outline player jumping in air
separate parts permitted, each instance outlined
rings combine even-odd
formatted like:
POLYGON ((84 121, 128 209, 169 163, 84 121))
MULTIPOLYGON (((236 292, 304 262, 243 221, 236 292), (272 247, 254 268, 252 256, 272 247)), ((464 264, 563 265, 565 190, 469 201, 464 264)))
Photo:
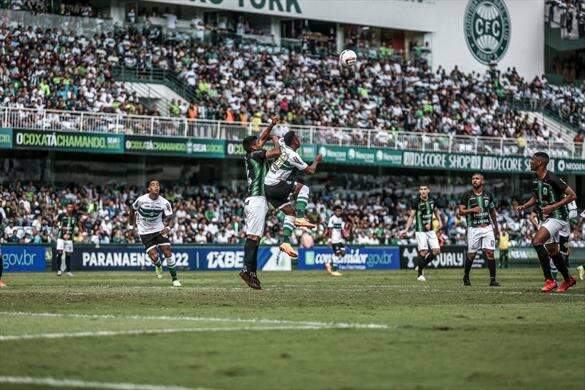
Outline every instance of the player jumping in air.
POLYGON ((66 212, 58 216, 56 222, 58 229, 58 233, 56 249, 57 257, 56 255, 57 275, 61 276, 64 268, 68 276, 73 276, 71 269, 71 255, 73 252, 73 235, 75 227, 81 228, 79 227, 80 221, 73 204, 69 203, 66 207, 66 212), (63 267, 63 257, 65 261, 65 267, 63 267))
POLYGON ((266 175, 268 160, 279 157, 281 152, 277 137, 272 137, 274 147, 270 150, 264 150, 263 147, 270 134, 272 129, 278 121, 278 117, 273 117, 271 123, 260 135, 260 137, 252 136, 246 137, 243 141, 243 146, 246 153, 244 160, 246 169, 247 179, 247 195, 244 208, 246 240, 244 246, 244 269, 238 274, 248 286, 254 289, 261 289, 261 284, 257 276, 257 257, 259 244, 260 240, 264 234, 266 215, 268 211, 268 205, 266 199, 264 187, 264 179, 266 175))
POLYGON ((531 170, 536 173, 532 188, 533 194, 527 202, 517 207, 518 212, 528 209, 535 205, 539 220, 544 221, 534 236, 532 242, 539 258, 545 279, 545 283, 541 290, 543 292, 550 292, 554 289, 561 294, 576 284, 576 280, 570 275, 567 264, 559 249, 560 234, 569 224, 569 210, 567 205, 576 199, 575 191, 553 173, 546 169, 550 158, 546 153, 538 152, 533 155, 530 164, 531 170), (563 275, 564 280, 559 287, 552 275, 549 260, 550 255, 559 272, 563 275))
POLYGON ((156 274, 159 279, 162 278, 163 271, 162 262, 159 258, 158 253, 158 247, 162 251, 172 278, 172 285, 175 287, 181 287, 181 283, 177 278, 177 273, 175 269, 175 262, 171 248, 171 243, 168 236, 174 225, 174 221, 172 209, 170 202, 160 195, 160 183, 156 180, 151 180, 147 182, 147 189, 148 193, 138 197, 131 207, 130 212, 128 229, 132 229, 136 226, 142 242, 150 259, 155 266, 156 274))
POLYGON ((434 199, 429 197, 430 189, 425 185, 419 186, 419 195, 412 199, 409 216, 405 229, 401 233, 401 237, 406 237, 412 225, 415 220, 415 234, 419 253, 418 264, 418 275, 417 280, 425 282, 426 280, 423 272, 425 267, 433 261, 440 253, 440 247, 436 232, 433 228, 433 214, 439 223, 438 228, 442 229, 442 220, 438 209, 436 209, 434 199))
POLYGON ((288 131, 279 142, 281 143, 281 156, 272 163, 264 181, 267 201, 276 209, 284 214, 283 241, 280 246, 280 250, 292 257, 298 257, 297 253, 290 244, 290 238, 293 232, 294 226, 301 227, 313 228, 316 227, 305 218, 305 210, 308 203, 309 195, 309 187, 302 183, 289 180, 294 169, 310 174, 314 174, 322 158, 321 154, 318 155, 310 166, 303 161, 296 151, 300 146, 300 141, 294 131, 288 131), (296 198, 296 219, 295 216, 295 210, 291 205, 291 198, 296 198))
POLYGON ((328 222, 326 236, 330 237, 333 254, 331 262, 326 262, 325 265, 326 271, 333 276, 339 276, 343 275, 337 270, 337 262, 345 256, 345 241, 343 235, 344 235, 345 223, 342 217, 342 210, 341 206, 337 205, 334 208, 334 215, 331 216, 328 222))
POLYGON ((476 256, 477 251, 482 250, 489 269, 490 277, 490 285, 495 287, 500 286, 496 279, 496 265, 494 255, 496 238, 499 234, 496 211, 492 194, 483 189, 484 178, 482 174, 477 173, 472 176, 472 190, 464 194, 460 200, 459 211, 461 215, 466 216, 467 226, 468 250, 465 264, 463 281, 465 286, 471 286, 469 274, 474 260, 476 256))

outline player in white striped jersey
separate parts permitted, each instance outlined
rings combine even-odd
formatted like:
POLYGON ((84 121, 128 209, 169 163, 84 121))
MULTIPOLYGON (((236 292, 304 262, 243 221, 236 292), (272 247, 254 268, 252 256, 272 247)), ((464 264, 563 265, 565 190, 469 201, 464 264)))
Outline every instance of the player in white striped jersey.
POLYGON ((338 205, 334 207, 334 215, 331 216, 328 222, 326 235, 330 237, 333 254, 331 262, 327 261, 325 264, 326 271, 333 276, 339 276, 343 275, 337 270, 337 262, 345 256, 345 243, 344 236, 345 222, 342 218, 342 207, 338 205))
POLYGON ((311 165, 305 163, 296 151, 300 146, 300 141, 294 131, 289 131, 279 140, 281 148, 281 154, 271 165, 269 171, 264 179, 266 200, 278 211, 280 211, 284 214, 283 241, 280 246, 280 250, 292 257, 298 257, 297 253, 290 244, 290 237, 295 226, 300 227, 314 228, 316 226, 305 218, 305 209, 308 203, 309 195, 309 187, 300 182, 290 180, 291 175, 295 169, 302 172, 310 174, 314 174, 319 163, 322 159, 322 155, 318 155, 311 165), (292 207, 291 202, 294 197, 297 209, 292 207))
POLYGON ((155 266, 157 278, 161 279, 163 274, 162 262, 158 256, 158 247, 162 251, 172 278, 173 287, 180 287, 181 284, 177 278, 177 274, 175 268, 175 262, 171 248, 171 243, 168 236, 174 225, 174 221, 171 203, 160 195, 160 183, 156 180, 150 180, 147 184, 148 193, 141 196, 133 203, 130 212, 128 229, 134 229, 135 224, 139 235, 148 255, 155 266))

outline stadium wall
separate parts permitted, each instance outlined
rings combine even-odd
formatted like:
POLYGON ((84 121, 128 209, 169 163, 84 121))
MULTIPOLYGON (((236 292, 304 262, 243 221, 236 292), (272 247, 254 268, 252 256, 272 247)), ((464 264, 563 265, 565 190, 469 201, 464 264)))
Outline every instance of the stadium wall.
MULTIPOLYGON (((96 245, 75 245, 72 257, 72 270, 79 271, 152 271, 153 267, 141 245, 96 245)), ((415 246, 373 246, 358 245, 347 247, 346 256, 337 263, 341 270, 380 270, 413 269, 416 264, 417 250, 415 246)), ((173 250, 178 267, 182 270, 201 271, 239 271, 243 266, 244 251, 242 246, 228 245, 174 245, 173 250)), ((325 262, 331 260, 331 247, 321 246, 300 249, 298 260, 293 261, 279 250, 277 246, 261 246, 259 253, 259 269, 263 271, 323 270, 325 262)), ((2 253, 5 272, 34 272, 55 271, 58 266, 54 256, 54 248, 50 245, 32 245, 2 244, 2 253)), ((463 268, 467 248, 463 246, 444 246, 440 255, 428 267, 433 268, 463 268)), ((515 267, 538 266, 537 254, 532 247, 512 247, 510 251, 510 266, 515 267)), ((571 267, 585 263, 585 248, 572 248, 571 267)), ((484 260, 477 258, 473 267, 484 267, 484 260)))

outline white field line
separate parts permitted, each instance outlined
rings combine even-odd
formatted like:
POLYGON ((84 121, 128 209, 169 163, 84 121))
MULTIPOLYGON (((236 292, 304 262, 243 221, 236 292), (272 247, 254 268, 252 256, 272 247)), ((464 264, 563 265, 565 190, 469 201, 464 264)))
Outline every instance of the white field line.
POLYGON ((64 333, 52 333, 30 334, 0 336, 0 341, 14 341, 40 339, 58 339, 88 337, 109 337, 113 336, 166 334, 181 333, 219 332, 259 331, 290 330, 314 330, 337 329, 356 329, 345 326, 326 326, 304 325, 289 326, 275 326, 253 327, 246 326, 230 327, 213 327, 191 328, 175 328, 135 330, 113 331, 96 331, 64 333))
POLYGON ((324 328, 353 329, 387 329, 390 327, 384 324, 364 323, 334 323, 320 322, 302 321, 280 320, 252 318, 253 319, 233 318, 201 317, 185 316, 150 316, 128 315, 99 315, 72 313, 24 312, 13 312, 1 311, 0 315, 13 316, 36 317, 76 318, 87 319, 122 320, 131 320, 174 321, 203 322, 232 323, 257 324, 291 325, 294 326, 308 326, 324 328))
POLYGON ((13 376, 0 376, 0 383, 22 385, 32 385, 48 387, 66 387, 83 388, 102 389, 125 390, 206 390, 200 387, 196 388, 191 388, 169 385, 152 385, 144 384, 122 383, 92 382, 70 379, 57 379, 49 377, 41 378, 13 376))

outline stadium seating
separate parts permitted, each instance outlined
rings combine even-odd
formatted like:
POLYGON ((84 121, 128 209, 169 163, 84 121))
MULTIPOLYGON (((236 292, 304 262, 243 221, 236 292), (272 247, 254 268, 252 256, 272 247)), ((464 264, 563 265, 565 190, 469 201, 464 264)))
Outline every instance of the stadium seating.
MULTIPOLYGON (((76 229, 74 240, 79 243, 105 244, 110 243, 137 243, 137 238, 127 230, 128 205, 143 189, 133 187, 99 186, 67 186, 53 187, 48 185, 22 184, 15 182, 14 184, 1 186, 0 216, 1 240, 10 243, 49 243, 54 233, 53 228, 55 219, 67 203, 74 202, 82 213, 82 230, 76 229)), ((310 219, 318 222, 318 227, 309 238, 308 233, 293 237, 293 241, 301 245, 318 244, 328 244, 324 233, 327 220, 336 204, 342 205, 351 224, 351 242, 358 244, 401 244, 414 243, 413 239, 403 240, 397 238, 407 219, 410 197, 392 190, 376 191, 377 181, 371 180, 370 184, 360 182, 361 191, 349 191, 333 187, 328 187, 312 198, 317 201, 308 206, 308 215, 310 219)), ((243 243, 243 194, 212 186, 193 187, 175 187, 166 191, 165 196, 172 202, 177 220, 177 228, 173 235, 173 243, 243 243)), ((465 245, 465 219, 456 216, 457 198, 441 196, 436 201, 444 217, 444 239, 447 244, 465 245)), ((501 203, 499 207, 499 222, 510 234, 513 245, 529 245, 534 231, 527 218, 519 218, 508 203, 501 203)), ((281 225, 273 213, 267 223, 267 231, 262 242, 274 245, 281 225)), ((571 245, 585 246, 585 241, 575 239, 571 245)), ((396 184, 385 188, 401 188, 396 184)))

